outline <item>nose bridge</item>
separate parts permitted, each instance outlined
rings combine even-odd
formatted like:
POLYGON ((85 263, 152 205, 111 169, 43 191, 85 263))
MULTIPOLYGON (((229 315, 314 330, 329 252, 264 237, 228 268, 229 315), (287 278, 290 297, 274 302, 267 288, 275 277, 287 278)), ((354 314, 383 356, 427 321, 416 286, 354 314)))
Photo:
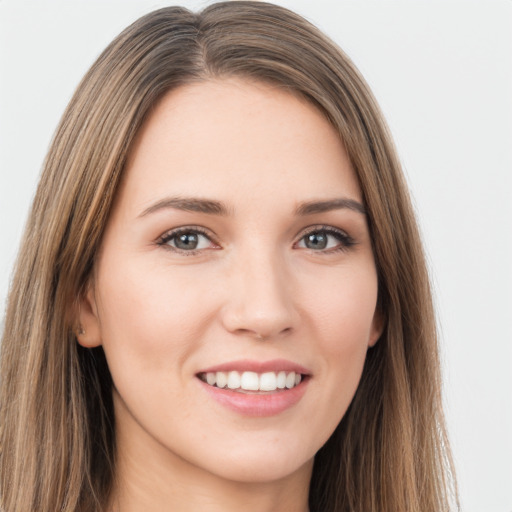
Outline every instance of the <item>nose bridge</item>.
POLYGON ((295 309, 292 294, 291 277, 285 259, 275 248, 264 250, 260 248, 244 251, 230 269, 228 295, 224 313, 224 321, 226 328, 232 332, 239 331, 259 337, 268 338, 293 329, 297 324, 298 315, 295 309))

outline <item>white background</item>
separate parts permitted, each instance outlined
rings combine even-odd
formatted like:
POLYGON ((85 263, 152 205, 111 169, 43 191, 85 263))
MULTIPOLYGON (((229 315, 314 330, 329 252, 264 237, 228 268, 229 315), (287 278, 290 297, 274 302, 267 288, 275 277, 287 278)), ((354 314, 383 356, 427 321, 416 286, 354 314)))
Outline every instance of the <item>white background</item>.
MULTIPOLYGON (((323 29, 351 56, 374 90, 392 130, 415 201, 429 257, 442 337, 446 409, 457 469, 464 512, 512 512, 512 153, 512 1, 417 1, 282 0, 276 2, 298 11, 323 29)), ((126 0, 122 2, 91 0, 39 1, 0 0, 0 308, 4 307, 12 265, 44 155, 57 122, 81 76, 111 39, 138 16, 170 2, 126 0)), ((205 1, 176 2, 194 8, 205 6, 205 1)))

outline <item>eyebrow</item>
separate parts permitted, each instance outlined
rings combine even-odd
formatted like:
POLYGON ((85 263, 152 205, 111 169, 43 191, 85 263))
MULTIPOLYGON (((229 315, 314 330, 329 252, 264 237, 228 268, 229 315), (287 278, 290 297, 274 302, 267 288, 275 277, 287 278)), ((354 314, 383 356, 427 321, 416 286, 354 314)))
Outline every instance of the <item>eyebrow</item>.
POLYGON ((203 213, 213 215, 226 216, 229 214, 229 210, 225 204, 219 201, 207 199, 193 198, 169 197, 156 202, 143 211, 139 216, 140 218, 163 209, 167 209, 171 208, 186 211, 203 213))
MULTIPOLYGON (((176 209, 184 211, 203 213, 211 215, 226 216, 230 215, 230 209, 222 202, 216 200, 197 198, 169 197, 160 200, 145 209, 138 217, 143 217, 163 209, 176 209)), ((335 199, 320 201, 311 201, 300 203, 295 210, 295 214, 299 216, 304 216, 327 212, 332 210, 347 209, 366 215, 366 211, 363 205, 359 202, 355 200, 347 198, 335 198, 335 199)))
POLYGON ((296 215, 303 216, 326 212, 341 209, 349 209, 362 214, 366 216, 366 211, 363 204, 355 200, 347 198, 335 198, 335 199, 320 201, 310 201, 299 204, 296 210, 296 215))

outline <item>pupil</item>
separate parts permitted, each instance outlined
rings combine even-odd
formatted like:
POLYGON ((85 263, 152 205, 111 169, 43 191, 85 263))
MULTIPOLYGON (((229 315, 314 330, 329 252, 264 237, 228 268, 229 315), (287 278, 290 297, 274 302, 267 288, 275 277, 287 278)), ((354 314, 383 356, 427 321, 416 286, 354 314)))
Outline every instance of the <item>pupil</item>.
POLYGON ((324 249, 327 245, 327 236, 323 233, 314 233, 307 236, 306 241, 306 246, 311 249, 324 249))
POLYGON ((183 234, 178 236, 175 242, 176 247, 183 249, 195 249, 198 244, 198 238, 197 234, 191 233, 183 234))

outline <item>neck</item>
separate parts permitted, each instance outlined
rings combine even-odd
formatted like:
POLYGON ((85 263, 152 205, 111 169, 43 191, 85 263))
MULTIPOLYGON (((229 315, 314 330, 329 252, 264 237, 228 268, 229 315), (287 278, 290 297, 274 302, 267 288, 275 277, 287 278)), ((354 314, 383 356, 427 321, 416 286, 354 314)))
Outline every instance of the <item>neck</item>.
POLYGON ((309 461, 293 473, 278 480, 253 482, 228 480, 203 469, 185 460, 168 450, 148 434, 142 431, 140 425, 124 421, 117 424, 117 450, 116 481, 111 498, 111 505, 108 510, 114 512, 163 512, 171 510, 180 510, 180 512, 235 512, 276 512, 286 510, 292 510, 298 512, 308 512, 309 483, 311 476, 313 461, 309 461), (133 429, 139 430, 135 436, 133 429))

